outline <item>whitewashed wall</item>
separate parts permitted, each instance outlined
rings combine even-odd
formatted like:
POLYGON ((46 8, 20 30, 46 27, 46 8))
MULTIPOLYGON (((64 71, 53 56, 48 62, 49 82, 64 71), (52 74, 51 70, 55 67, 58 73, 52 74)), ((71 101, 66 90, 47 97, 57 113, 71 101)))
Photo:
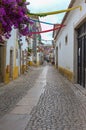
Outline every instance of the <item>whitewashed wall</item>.
POLYGON ((22 50, 23 50, 27 49, 28 45, 26 39, 26 37, 24 36, 22 36, 22 41, 23 45, 22 46, 22 50))
POLYGON ((73 6, 77 6, 80 5, 82 6, 82 10, 81 12, 79 8, 75 10, 71 11, 70 12, 68 15, 66 20, 64 24, 67 25, 62 29, 61 30, 57 38, 56 45, 57 47, 58 45, 58 66, 68 69, 73 72, 73 68, 74 62, 73 64, 74 58, 74 29, 81 21, 82 20, 86 17, 86 2, 85 4, 84 0, 77 0, 73 6), (68 42, 66 46, 65 42, 65 38, 67 34, 68 38, 68 42))
MULTIPOLYGON (((10 50, 13 50, 13 61, 14 61, 15 56, 14 58, 15 54, 14 56, 15 52, 16 40, 16 30, 13 29, 11 33, 11 37, 7 40, 7 44, 6 55, 6 65, 9 65, 10 63, 10 50)), ((13 63, 13 64, 14 64, 15 63, 13 63)))
MULTIPOLYGON (((27 58, 26 54, 27 55, 25 50, 27 50, 28 45, 26 39, 26 38, 27 37, 23 36, 22 36, 21 40, 22 38, 22 43, 23 43, 21 47, 21 51, 24 51, 24 60, 24 65, 26 65, 26 56, 27 58)), ((21 62, 22 63, 23 65, 23 62, 21 62)), ((22 52, 21 55, 22 56, 22 52)), ((23 57, 22 57, 22 58, 23 58, 23 57)))

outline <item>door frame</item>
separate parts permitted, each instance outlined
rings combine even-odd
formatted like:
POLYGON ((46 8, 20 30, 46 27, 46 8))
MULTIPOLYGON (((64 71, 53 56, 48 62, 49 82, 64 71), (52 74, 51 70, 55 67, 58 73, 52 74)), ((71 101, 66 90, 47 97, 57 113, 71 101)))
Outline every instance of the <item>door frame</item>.
POLYGON ((58 68, 58 46, 56 46, 56 68, 58 68))
POLYGON ((0 77, 1 75, 0 82, 4 82, 5 80, 5 73, 6 61, 6 43, 1 44, 0 42, 1 55, 1 57, 4 57, 2 58, 1 59, 1 72, 0 77))
POLYGON ((74 44, 75 42, 74 47, 74 71, 75 77, 74 77, 76 82, 83 86, 84 87, 86 87, 85 83, 86 83, 85 79, 86 81, 86 73, 85 75, 86 71, 85 73, 86 61, 85 63, 86 57, 86 51, 85 53, 86 45, 86 22, 84 21, 83 23, 79 25, 75 31, 74 36, 74 44))
POLYGON ((10 49, 10 78, 13 78, 13 49, 10 49))

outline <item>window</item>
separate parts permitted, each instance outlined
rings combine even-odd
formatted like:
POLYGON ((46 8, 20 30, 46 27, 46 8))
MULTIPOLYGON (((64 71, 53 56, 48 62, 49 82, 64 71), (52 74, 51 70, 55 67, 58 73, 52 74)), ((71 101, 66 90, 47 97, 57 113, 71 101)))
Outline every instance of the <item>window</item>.
POLYGON ((16 48, 16 59, 18 59, 18 50, 16 48))
POLYGON ((61 49, 61 41, 59 44, 59 48, 61 49))
POLYGON ((69 44, 68 43, 68 36, 66 34, 65 39, 65 45, 69 44))

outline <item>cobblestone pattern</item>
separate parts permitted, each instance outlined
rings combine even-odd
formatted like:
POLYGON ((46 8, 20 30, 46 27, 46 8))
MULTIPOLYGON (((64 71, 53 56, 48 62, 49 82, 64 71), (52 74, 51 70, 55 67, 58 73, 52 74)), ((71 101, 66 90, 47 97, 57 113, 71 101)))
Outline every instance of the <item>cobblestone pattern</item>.
POLYGON ((31 68, 23 75, 22 75, 17 79, 13 81, 8 84, 3 86, 4 87, 0 87, 0 118, 5 114, 10 111, 10 110, 14 108, 15 104, 27 93, 27 89, 28 90, 32 87, 33 87, 36 80, 42 71, 44 69, 41 67, 39 68, 31 68))
POLYGON ((82 103, 83 99, 85 104, 86 103, 86 99, 84 96, 84 98, 76 94, 75 93, 71 87, 73 87, 73 84, 66 80, 60 75, 58 73, 55 69, 49 66, 49 68, 47 76, 47 85, 45 86, 45 90, 44 94, 41 95, 38 103, 36 107, 34 107, 31 113, 31 118, 27 125, 26 129, 24 130, 86 130, 86 108, 84 107, 83 106, 83 101, 82 103))

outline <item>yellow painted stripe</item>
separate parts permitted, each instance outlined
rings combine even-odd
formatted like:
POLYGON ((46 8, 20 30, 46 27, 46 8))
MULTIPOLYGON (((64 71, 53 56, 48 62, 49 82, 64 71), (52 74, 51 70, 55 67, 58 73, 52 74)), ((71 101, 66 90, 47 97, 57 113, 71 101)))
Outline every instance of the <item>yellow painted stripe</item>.
POLYGON ((52 12, 38 13, 28 13, 28 15, 43 16, 50 15, 57 14, 65 12, 68 12, 74 10, 78 8, 79 8, 81 12, 82 8, 82 6, 75 6, 77 7, 70 8, 63 10, 56 11, 52 12))

